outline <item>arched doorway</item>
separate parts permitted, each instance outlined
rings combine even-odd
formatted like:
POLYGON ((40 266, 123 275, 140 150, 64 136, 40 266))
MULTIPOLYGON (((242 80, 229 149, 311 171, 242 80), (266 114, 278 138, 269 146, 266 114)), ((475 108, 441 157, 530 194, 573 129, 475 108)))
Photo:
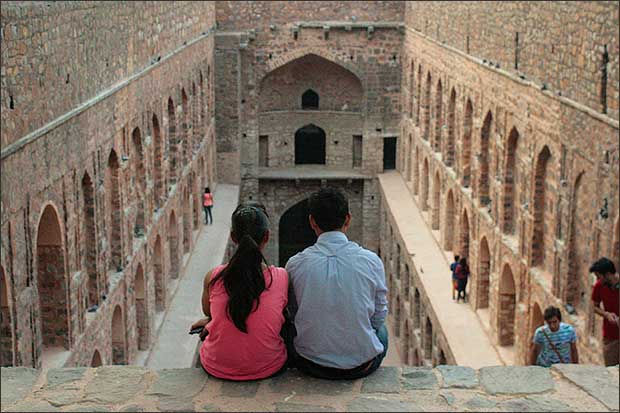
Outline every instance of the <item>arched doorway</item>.
POLYGON ((509 346, 514 344, 515 309, 516 307, 516 296, 515 283, 512 271, 509 265, 505 263, 501 276, 499 288, 498 328, 499 336, 499 344, 502 346, 509 346))
POLYGON ((517 202, 516 189, 516 174, 517 170, 516 166, 517 152, 517 147, 519 138, 519 134, 516 128, 513 127, 509 135, 508 144, 506 150, 506 162, 504 178, 504 186, 503 190, 504 194, 504 199, 503 204, 504 210, 503 229, 506 234, 514 234, 516 230, 516 219, 515 215, 518 210, 515 204, 517 202))
POLYGON ((428 211, 429 183, 429 168, 428 159, 425 158, 423 165, 422 181, 422 185, 421 202, 423 211, 428 211))
MULTIPOLYGON (((110 269, 114 272, 118 272, 122 270, 121 224, 122 220, 122 208, 120 192, 120 177, 119 172, 120 166, 116 152, 112 150, 109 156, 106 174, 105 191, 108 196, 107 209, 109 212, 109 223, 110 227, 109 231, 110 259, 110 269)), ((107 292, 107 280, 105 280, 106 289, 102 293, 107 292)))
POLYGON ((97 274, 96 261, 97 261, 96 246, 95 210, 94 197, 94 190, 93 183, 88 173, 85 173, 82 180, 83 214, 83 224, 84 244, 83 261, 82 265, 85 270, 87 275, 88 297, 88 307, 93 306, 99 303, 100 291, 105 287, 99 284, 101 283, 97 274))
POLYGON ((488 308, 490 299, 490 253, 487 240, 484 236, 480 243, 479 259, 478 272, 477 276, 478 280, 477 289, 477 296, 478 308, 488 308))
POLYGON ((464 187, 469 187, 471 182, 471 138, 473 127, 473 107, 471 102, 468 98, 466 105, 464 117, 463 134, 461 161, 462 173, 462 183, 464 187))
POLYGON ((135 287, 134 291, 135 297, 136 325, 138 336, 138 350, 147 350, 149 343, 149 326, 148 313, 145 293, 146 289, 143 267, 139 264, 136 271, 135 280, 135 287))
POLYGON ((306 164, 325 164, 326 152, 326 135, 324 130, 313 124, 309 124, 297 130, 295 134, 295 165, 306 164))
POLYGON ((404 332, 402 340, 402 363, 406 365, 409 363, 409 359, 411 340, 411 334, 409 320, 406 320, 404 328, 404 332))
POLYGON ((441 136, 443 124, 442 112, 443 110, 443 100, 442 83, 439 79, 436 87, 435 104, 435 134, 433 144, 433 148, 435 152, 441 152, 442 141, 441 136))
POLYGON ((460 257, 469 259, 469 221, 467 211, 463 210, 461 222, 460 235, 460 257))
POLYGON ((39 222, 37 233, 37 290, 39 298, 39 310, 42 336, 43 352, 52 348, 70 349, 69 333, 68 294, 64 254, 60 222, 56 210, 49 204, 44 210, 39 222))
POLYGON ((94 367, 93 368, 102 366, 103 365, 101 356, 99 351, 97 350, 96 349, 91 360, 90 367, 94 367))
POLYGON ((159 312, 164 310, 166 302, 165 295, 165 276, 164 269, 162 263, 162 252, 161 237, 157 235, 154 248, 153 255, 153 267, 155 283, 155 310, 159 312))
POLYGON ((125 325, 121 308, 118 304, 114 311, 112 321, 112 364, 119 365, 127 364, 125 346, 125 325))
POLYGON ((287 210, 280 219, 279 228, 279 266, 284 267, 289 258, 297 253, 314 244, 317 238, 316 235, 310 226, 308 218, 309 212, 307 204, 308 200, 304 199, 287 210))
POLYGON ((424 113, 423 111, 424 118, 423 139, 428 141, 430 133, 431 109, 431 87, 432 80, 430 72, 427 72, 427 76, 425 88, 424 105, 424 113))
POLYGON ((432 323, 429 317, 426 317, 425 333, 424 340, 424 357, 429 360, 432 359, 433 331, 432 323))
POLYGON ((454 88, 452 88, 450 96, 449 104, 448 109, 448 124, 446 148, 446 160, 445 162, 447 166, 452 167, 454 164, 455 152, 455 121, 456 97, 456 93, 454 88))
POLYGON ((191 138, 189 104, 188 97, 183 87, 181 91, 181 96, 182 112, 181 116, 182 128, 181 126, 182 135, 181 139, 182 151, 181 172, 189 160, 189 150, 191 138))
POLYGON ((176 215, 173 210, 170 216, 168 228, 168 241, 169 249, 170 271, 170 279, 177 279, 179 276, 179 262, 178 239, 178 232, 176 215))
POLYGON ((401 304, 400 295, 399 293, 396 297, 395 307, 394 328, 394 333, 396 337, 400 337, 401 312, 401 304))
POLYGON ((185 187, 182 200, 183 204, 183 211, 182 215, 183 221, 183 253, 185 254, 189 253, 190 249, 191 239, 191 209, 188 189, 185 187))
POLYGON ((455 215, 454 199, 453 195, 452 190, 449 190, 447 197, 445 211, 444 229, 443 233, 444 241, 443 246, 444 250, 449 251, 454 248, 454 244, 455 224, 454 225, 455 215))
POLYGON ((534 303, 533 307, 530 313, 532 314, 530 321, 530 338, 532 337, 537 328, 543 325, 544 323, 544 317, 540 307, 538 303, 534 303))
POLYGON ((156 114, 152 114, 152 121, 153 145, 153 171, 154 189, 153 193, 154 197, 154 205, 157 207, 161 207, 165 195, 164 188, 164 183, 162 171, 163 167, 163 145, 161 132, 158 119, 156 114))
POLYGON ((431 217, 431 228, 435 230, 440 230, 440 203, 441 183, 439 175, 439 172, 437 172, 434 177, 433 184, 433 191, 431 217))
POLYGON ((489 141, 491 137, 493 115, 489 110, 486 116, 481 130, 480 145, 480 152, 479 163, 480 173, 478 183, 478 190, 479 200, 481 205, 486 205, 490 202, 489 191, 490 184, 489 179, 489 141))
POLYGON ((141 133, 140 129, 137 126, 132 133, 133 150, 135 158, 134 167, 134 175, 138 184, 138 190, 136 195, 137 201, 136 221, 134 228, 134 235, 137 237, 144 236, 145 226, 145 217, 146 175, 144 164, 144 157, 141 133))
POLYGON ((535 169, 534 192, 534 200, 533 215, 534 219, 533 226, 533 234, 531 242, 531 265, 535 267, 544 267, 546 249, 545 246, 545 211, 547 207, 546 198, 547 172, 547 167, 551 154, 547 146, 544 146, 538 156, 535 169))
POLYGON ((8 295, 9 287, 9 281, 2 266, 0 266, 0 367, 14 366, 13 342, 14 338, 13 333, 11 311, 8 295))
POLYGON ((177 130, 175 108, 172 98, 169 98, 167 107, 168 119, 168 144, 169 180, 171 184, 175 184, 177 180, 178 158, 178 147, 177 130))
POLYGON ((417 329, 421 328, 421 306, 420 299, 421 301, 419 290, 415 287, 414 298, 413 313, 412 318, 413 316, 414 329, 418 328, 417 329))

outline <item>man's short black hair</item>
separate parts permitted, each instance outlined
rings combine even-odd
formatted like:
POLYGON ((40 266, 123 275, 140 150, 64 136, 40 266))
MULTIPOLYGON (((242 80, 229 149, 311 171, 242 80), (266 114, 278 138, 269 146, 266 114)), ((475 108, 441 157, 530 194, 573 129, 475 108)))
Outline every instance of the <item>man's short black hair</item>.
POLYGON ((460 256, 458 255, 454 255, 454 260, 455 262, 459 262, 460 256))
POLYGON ((557 317, 560 322, 562 318, 561 312, 559 308, 554 306, 550 306, 545 309, 544 314, 543 316, 545 321, 548 321, 555 317, 557 317))
POLYGON ((601 257, 591 265, 589 271, 590 273, 605 274, 610 273, 615 275, 616 269, 614 263, 606 257, 601 257))
POLYGON ((346 217, 349 212, 348 201, 344 194, 338 189, 331 187, 325 187, 309 196, 308 203, 309 212, 312 216, 320 229, 324 232, 338 230, 344 225, 346 217))

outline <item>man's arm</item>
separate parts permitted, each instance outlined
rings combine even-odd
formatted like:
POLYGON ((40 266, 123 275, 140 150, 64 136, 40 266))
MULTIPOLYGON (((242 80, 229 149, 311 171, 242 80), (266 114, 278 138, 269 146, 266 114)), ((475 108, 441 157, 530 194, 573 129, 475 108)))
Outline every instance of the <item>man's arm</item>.
POLYGON ((543 347, 539 344, 535 343, 531 343, 530 348, 530 365, 536 365, 538 356, 539 355, 542 348, 543 347))
POLYGON ((373 269, 377 277, 377 283, 375 291, 375 310, 371 318, 371 325, 376 331, 384 322, 388 312, 387 303, 387 287, 385 281, 385 273, 382 261, 376 256, 376 262, 373 269))
POLYGON ((613 323, 617 323, 617 317, 614 313, 605 311, 604 309, 600 307, 600 302, 594 302, 594 306, 593 308, 595 313, 601 316, 608 321, 613 323))
POLYGON ((298 309, 298 304, 296 298, 293 286, 293 274, 295 265, 290 258, 285 265, 285 270, 287 271, 289 279, 288 280, 288 302, 287 307, 289 315, 293 322, 298 309))
POLYGON ((576 342, 571 342, 571 359, 572 363, 577 364, 579 364, 579 359, 578 350, 576 344, 576 342))

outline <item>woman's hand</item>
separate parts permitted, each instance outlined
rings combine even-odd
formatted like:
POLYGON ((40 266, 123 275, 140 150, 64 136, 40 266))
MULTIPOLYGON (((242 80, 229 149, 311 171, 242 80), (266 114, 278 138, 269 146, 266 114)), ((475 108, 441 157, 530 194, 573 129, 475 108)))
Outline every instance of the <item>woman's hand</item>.
POLYGON ((210 319, 209 317, 205 317, 207 318, 203 318, 196 322, 192 324, 190 330, 192 330, 199 327, 204 327, 209 323, 210 319))

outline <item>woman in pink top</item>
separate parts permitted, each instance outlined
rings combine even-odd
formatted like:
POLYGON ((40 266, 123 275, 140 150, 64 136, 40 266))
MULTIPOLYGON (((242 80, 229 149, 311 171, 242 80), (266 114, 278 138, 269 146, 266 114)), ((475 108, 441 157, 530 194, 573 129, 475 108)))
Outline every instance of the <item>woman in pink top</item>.
POLYGON ((233 380, 249 380, 262 379, 273 375, 283 369, 287 360, 286 346, 280 334, 285 320, 283 311, 287 304, 288 275, 285 269, 266 265, 262 252, 269 239, 269 220, 263 208, 242 203, 232 214, 231 240, 239 246, 227 265, 218 266, 205 276, 202 300, 203 311, 207 317, 193 324, 192 329, 205 326, 201 338, 206 337, 200 349, 201 364, 208 373, 219 378, 233 380))
POLYGON ((206 226, 209 222, 209 218, 211 222, 212 225, 213 223, 213 219, 211 210, 213 206, 213 198, 209 187, 206 187, 203 196, 203 207, 205 215, 205 224, 206 226))

